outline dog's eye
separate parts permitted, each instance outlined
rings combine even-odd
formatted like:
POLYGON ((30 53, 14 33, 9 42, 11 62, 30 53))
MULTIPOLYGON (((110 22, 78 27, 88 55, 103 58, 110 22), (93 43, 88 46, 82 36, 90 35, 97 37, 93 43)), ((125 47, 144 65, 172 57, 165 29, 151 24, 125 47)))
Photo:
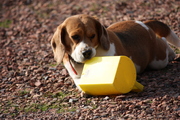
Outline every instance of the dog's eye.
POLYGON ((95 37, 95 34, 94 34, 89 38, 92 39, 95 37))
POLYGON ((80 36, 78 35, 75 35, 71 36, 74 40, 80 40, 80 36))

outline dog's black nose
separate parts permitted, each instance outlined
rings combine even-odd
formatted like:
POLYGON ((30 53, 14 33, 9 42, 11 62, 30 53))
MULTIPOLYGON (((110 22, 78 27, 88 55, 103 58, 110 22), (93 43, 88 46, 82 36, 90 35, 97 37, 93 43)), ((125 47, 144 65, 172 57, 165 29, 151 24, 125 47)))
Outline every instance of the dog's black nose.
POLYGON ((90 59, 91 58, 92 50, 87 50, 82 53, 85 59, 90 59))

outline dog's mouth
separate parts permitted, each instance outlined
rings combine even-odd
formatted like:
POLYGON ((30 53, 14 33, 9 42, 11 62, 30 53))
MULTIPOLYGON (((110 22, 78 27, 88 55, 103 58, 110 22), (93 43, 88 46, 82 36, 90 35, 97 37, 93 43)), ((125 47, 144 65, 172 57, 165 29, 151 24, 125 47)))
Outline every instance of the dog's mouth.
POLYGON ((71 68, 75 75, 78 75, 77 71, 75 69, 72 64, 72 62, 76 64, 82 64, 84 63, 77 62, 69 55, 68 54, 69 59, 69 63, 71 68))

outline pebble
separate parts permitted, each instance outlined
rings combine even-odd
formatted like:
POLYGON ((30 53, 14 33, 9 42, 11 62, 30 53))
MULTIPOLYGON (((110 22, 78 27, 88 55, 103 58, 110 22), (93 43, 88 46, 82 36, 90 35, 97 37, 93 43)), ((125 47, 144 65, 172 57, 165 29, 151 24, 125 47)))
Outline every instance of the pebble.
POLYGON ((48 76, 44 76, 44 78, 46 81, 49 77, 48 76))
POLYGON ((79 100, 77 99, 71 99, 73 98, 69 99, 69 103, 77 102, 79 100))
POLYGON ((94 118, 92 119, 97 119, 101 117, 96 115, 92 117, 94 118))
POLYGON ((107 100, 109 100, 109 96, 107 96, 104 98, 102 99, 106 101, 107 100))
POLYGON ((87 109, 92 109, 94 107, 89 106, 85 106, 82 108, 87 109))
POLYGON ((55 72, 56 68, 52 67, 54 68, 49 68, 50 70, 54 70, 55 72))
POLYGON ((176 111, 180 111, 180 107, 176 109, 176 111))

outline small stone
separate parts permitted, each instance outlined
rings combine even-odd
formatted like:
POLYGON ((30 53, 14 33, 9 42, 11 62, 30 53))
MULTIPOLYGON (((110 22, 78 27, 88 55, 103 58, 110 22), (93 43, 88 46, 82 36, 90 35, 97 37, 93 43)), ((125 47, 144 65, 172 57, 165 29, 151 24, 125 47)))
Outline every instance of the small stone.
POLYGON ((105 96, 107 97, 103 98, 103 100, 109 100, 109 96, 105 96))
POLYGON ((35 82, 35 86, 37 86, 37 87, 41 85, 41 82, 38 80, 39 81, 35 82))
POLYGON ((94 107, 88 106, 84 106, 85 109, 92 109, 94 107))
POLYGON ((44 78, 46 81, 49 77, 48 76, 44 76, 44 78))
POLYGON ((34 97, 32 98, 36 98, 42 95, 36 94, 32 96, 34 97))
POLYGON ((69 98, 69 103, 72 103, 78 101, 78 99, 75 99, 71 98, 70 100, 69 98))
POLYGON ((73 99, 69 99, 69 102, 72 103, 73 101, 73 99))
POLYGON ((55 71, 57 69, 53 67, 48 69, 53 70, 55 71))
POLYGON ((69 75, 68 74, 67 70, 66 69, 62 69, 61 74, 65 76, 69 75))

